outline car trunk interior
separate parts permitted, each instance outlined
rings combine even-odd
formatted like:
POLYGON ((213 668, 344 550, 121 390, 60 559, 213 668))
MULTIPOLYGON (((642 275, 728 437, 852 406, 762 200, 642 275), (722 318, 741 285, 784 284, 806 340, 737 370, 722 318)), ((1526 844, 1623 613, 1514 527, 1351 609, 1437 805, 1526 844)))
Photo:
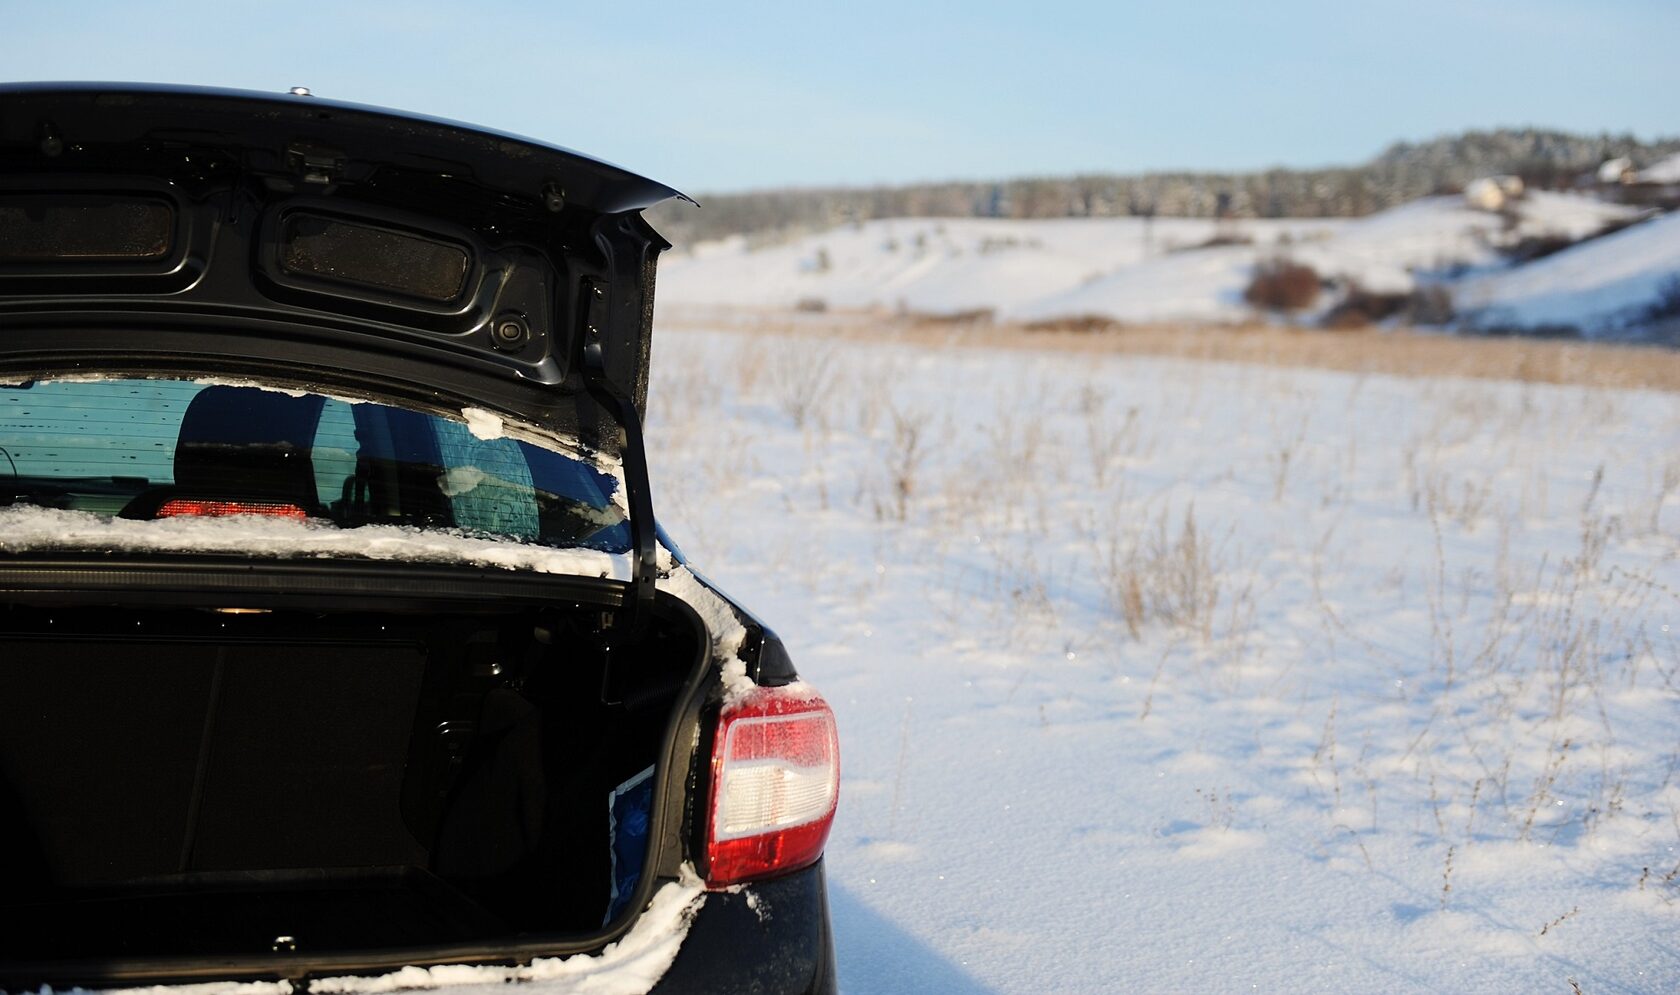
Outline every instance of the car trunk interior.
POLYGON ((0 609, 0 922, 0 961, 302 953, 488 941, 523 934, 596 932, 611 915, 615 883, 625 891, 627 855, 646 852, 631 839, 653 796, 648 778, 640 810, 624 800, 610 818, 613 793, 655 765, 679 695, 694 670, 700 641, 687 617, 657 618, 642 640, 614 647, 599 609, 505 609, 496 613, 392 613, 20 607, 0 609))

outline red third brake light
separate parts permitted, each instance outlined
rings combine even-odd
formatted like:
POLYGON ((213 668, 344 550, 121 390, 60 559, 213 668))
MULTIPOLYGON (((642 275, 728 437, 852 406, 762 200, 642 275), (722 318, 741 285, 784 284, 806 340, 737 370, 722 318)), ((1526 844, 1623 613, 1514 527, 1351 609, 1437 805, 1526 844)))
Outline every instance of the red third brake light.
POLYGON ((819 694, 802 684, 784 688, 759 687, 740 701, 722 710, 713 746, 710 809, 707 838, 707 883, 716 888, 798 869, 814 863, 822 854, 836 810, 839 780, 837 731, 832 711, 819 694))
POLYGON ((301 520, 307 519, 307 512, 299 506, 285 503, 199 500, 178 498, 165 501, 156 511, 155 518, 186 517, 223 517, 235 515, 253 515, 301 520))

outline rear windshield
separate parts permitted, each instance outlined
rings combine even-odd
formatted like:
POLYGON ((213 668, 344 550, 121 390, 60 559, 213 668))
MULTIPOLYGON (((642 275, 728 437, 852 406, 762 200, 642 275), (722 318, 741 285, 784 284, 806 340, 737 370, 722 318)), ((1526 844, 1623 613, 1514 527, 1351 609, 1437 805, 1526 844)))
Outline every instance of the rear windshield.
POLYGON ((615 495, 619 481, 580 459, 509 437, 481 438, 460 421, 376 403, 347 401, 320 395, 178 380, 115 379, 86 382, 44 382, 0 388, 0 505, 32 505, 140 520, 195 515, 254 514, 329 522, 346 529, 368 524, 403 525, 556 546, 623 552, 629 548, 628 527, 615 495))

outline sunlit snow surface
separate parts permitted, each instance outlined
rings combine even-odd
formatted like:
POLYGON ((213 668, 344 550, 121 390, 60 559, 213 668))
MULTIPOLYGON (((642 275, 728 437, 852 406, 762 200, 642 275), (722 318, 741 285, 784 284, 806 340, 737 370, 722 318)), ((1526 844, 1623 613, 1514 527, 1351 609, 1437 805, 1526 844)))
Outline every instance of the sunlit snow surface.
POLYGON ((1419 380, 1105 355, 947 348, 667 329, 658 340, 650 405, 654 491, 664 522, 694 561, 783 635, 799 671, 833 703, 841 728, 843 785, 828 862, 842 987, 854 995, 900 992, 1570 991, 1680 991, 1680 493, 1680 397, 1457 379, 1419 380), (1124 617, 1128 571, 1147 600, 1196 599, 1195 559, 1211 608, 1176 623, 1148 607, 1134 637, 1124 617), (1195 520, 1199 554, 1184 555, 1185 517, 1195 520))

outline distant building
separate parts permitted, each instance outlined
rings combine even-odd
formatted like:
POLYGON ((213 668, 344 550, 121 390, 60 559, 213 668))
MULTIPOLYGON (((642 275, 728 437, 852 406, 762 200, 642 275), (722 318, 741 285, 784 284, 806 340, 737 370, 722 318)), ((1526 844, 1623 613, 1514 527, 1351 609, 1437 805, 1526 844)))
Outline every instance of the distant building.
POLYGON ((1604 185, 1630 183, 1636 179, 1637 173, 1630 159, 1626 157, 1615 157, 1602 163, 1597 172, 1597 181, 1604 185))
POLYGON ((1637 181, 1641 183, 1658 184, 1667 184, 1680 183, 1680 154, 1675 154, 1653 164, 1637 174, 1637 181))
POLYGON ((1597 174, 1599 195, 1608 200, 1636 207, 1659 211, 1680 210, 1680 153, 1662 159, 1641 170, 1634 170, 1628 158, 1611 159, 1602 165, 1597 174))
POLYGON ((1522 197, 1525 189, 1523 179, 1514 175, 1497 175, 1475 179, 1466 185, 1463 196, 1467 205, 1475 209, 1487 211, 1501 211, 1511 202, 1522 197))

